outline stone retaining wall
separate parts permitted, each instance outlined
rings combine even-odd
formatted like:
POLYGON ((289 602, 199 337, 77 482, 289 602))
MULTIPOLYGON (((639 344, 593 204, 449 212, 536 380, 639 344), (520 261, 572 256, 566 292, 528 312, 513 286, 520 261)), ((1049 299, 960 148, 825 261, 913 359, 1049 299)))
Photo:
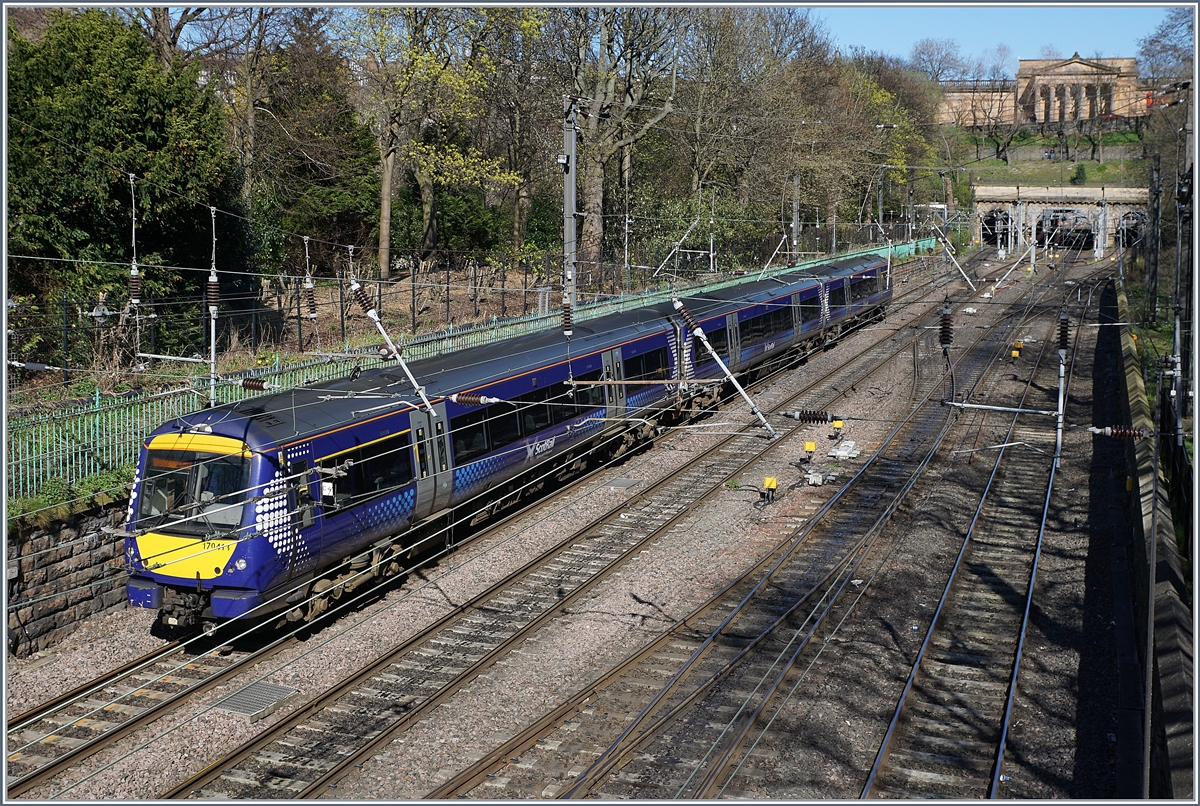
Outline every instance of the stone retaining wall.
POLYGON ((14 526, 9 529, 6 553, 7 582, 8 652, 21 658, 59 643, 74 631, 78 623, 93 615, 124 604, 126 597, 122 537, 101 531, 103 527, 118 526, 125 521, 127 502, 119 501, 101 508, 90 510, 53 523, 47 528, 14 526))

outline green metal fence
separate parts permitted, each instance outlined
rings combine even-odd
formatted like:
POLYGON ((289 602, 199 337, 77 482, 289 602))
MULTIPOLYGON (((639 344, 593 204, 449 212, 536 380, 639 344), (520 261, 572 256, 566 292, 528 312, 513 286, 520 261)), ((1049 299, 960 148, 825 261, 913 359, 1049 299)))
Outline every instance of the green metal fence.
MULTIPOLYGON (((208 397, 208 377, 196 377, 190 387, 136 397, 97 398, 88 404, 41 414, 10 419, 7 424, 8 463, 7 468, 9 497, 34 496, 47 480, 56 477, 70 483, 110 469, 134 464, 141 439, 164 421, 201 409, 208 397)), ((429 358, 556 327, 560 321, 560 311, 532 314, 502 321, 448 329, 401 342, 406 361, 429 358)), ((222 382, 256 376, 284 389, 308 383, 345 377, 356 364, 365 370, 386 365, 375 353, 364 350, 360 357, 314 359, 298 364, 248 370, 222 376, 222 382)), ((578 322, 665 301, 682 289, 660 289, 579 306, 574 316, 578 322)), ((829 261, 828 256, 792 267, 778 266, 762 272, 690 286, 689 293, 707 293, 829 261)), ((227 382, 216 385, 217 402, 227 403, 263 394, 227 382)), ((900 259, 934 247, 933 239, 893 245, 893 256, 900 259)), ((838 259, 867 254, 886 255, 887 246, 839 255, 838 259)))

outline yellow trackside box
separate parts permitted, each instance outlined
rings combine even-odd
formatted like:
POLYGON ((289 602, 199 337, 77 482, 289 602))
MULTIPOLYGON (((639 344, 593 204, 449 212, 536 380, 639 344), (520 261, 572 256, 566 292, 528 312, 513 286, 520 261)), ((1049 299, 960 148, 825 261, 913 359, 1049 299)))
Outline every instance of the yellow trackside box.
POLYGON ((777 489, 777 477, 764 477, 763 485, 764 489, 769 490, 773 490, 777 489))
POLYGON ((834 420, 832 423, 832 427, 835 429, 844 429, 844 422, 841 420, 834 420))
POLYGON ((817 445, 815 441, 805 441, 804 446, 804 451, 808 453, 815 453, 817 445))

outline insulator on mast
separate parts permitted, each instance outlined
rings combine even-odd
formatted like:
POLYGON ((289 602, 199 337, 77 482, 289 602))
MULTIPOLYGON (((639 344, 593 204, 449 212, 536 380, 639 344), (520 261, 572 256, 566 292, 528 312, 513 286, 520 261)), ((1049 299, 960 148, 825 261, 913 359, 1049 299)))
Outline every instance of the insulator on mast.
POLYGON ((315 291, 311 277, 306 276, 304 288, 309 312, 309 317, 312 321, 317 319, 317 306, 315 296, 315 291))
POLYGON ((1060 355, 1066 356, 1069 346, 1069 319, 1064 311, 1060 316, 1058 323, 1058 348, 1060 355))
POLYGON ((829 412, 817 410, 798 410, 786 415, 797 421, 811 423, 831 423, 836 420, 845 419, 831 414, 829 412))
POLYGON ((394 350, 386 344, 378 345, 378 352, 382 360, 396 360, 402 355, 402 348, 396 347, 394 350))
POLYGON ((129 285, 130 305, 140 305, 141 278, 135 263, 131 269, 129 280, 129 285))
POLYGON ((569 300, 563 300, 562 317, 563 331, 565 338, 570 338, 573 333, 572 310, 569 300))
POLYGON ((374 311, 373 307, 364 289, 356 280, 352 279, 351 284, 351 291, 356 300, 365 313, 370 317, 374 311))
POLYGON ((276 387, 264 379, 258 378, 244 378, 239 380, 239 385, 244 389, 254 391, 262 391, 276 387))
POLYGON ((214 270, 210 275, 206 284, 206 289, 205 296, 210 312, 215 313, 219 305, 219 299, 220 295, 218 278, 214 270))
POLYGON ((500 398, 484 396, 476 393, 456 393, 449 396, 450 401, 463 406, 482 406, 502 402, 500 398))
POLYGON ((700 328, 691 313, 684 305, 681 299, 676 298, 671 301, 674 308, 683 318, 688 327, 689 332, 695 334, 700 328))
POLYGON ((942 307, 941 314, 939 340, 939 345, 945 350, 949 348, 953 342, 953 317, 949 302, 947 300, 942 307))
POLYGON ((1136 428, 1129 426, 1117 425, 1100 428, 1092 426, 1087 429, 1090 432, 1100 435, 1123 439, 1139 439, 1144 438, 1145 434, 1144 430, 1140 428, 1136 428))

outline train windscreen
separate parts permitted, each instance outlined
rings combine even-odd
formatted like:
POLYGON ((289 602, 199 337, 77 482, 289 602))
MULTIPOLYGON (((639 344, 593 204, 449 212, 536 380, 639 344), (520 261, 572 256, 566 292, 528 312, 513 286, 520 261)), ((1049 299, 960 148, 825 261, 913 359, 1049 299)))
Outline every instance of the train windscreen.
POLYGON ((189 534, 203 535, 234 530, 240 525, 243 505, 246 498, 249 475, 249 459, 242 456, 171 450, 150 450, 148 456, 144 478, 141 484, 137 517, 137 527, 189 534))

